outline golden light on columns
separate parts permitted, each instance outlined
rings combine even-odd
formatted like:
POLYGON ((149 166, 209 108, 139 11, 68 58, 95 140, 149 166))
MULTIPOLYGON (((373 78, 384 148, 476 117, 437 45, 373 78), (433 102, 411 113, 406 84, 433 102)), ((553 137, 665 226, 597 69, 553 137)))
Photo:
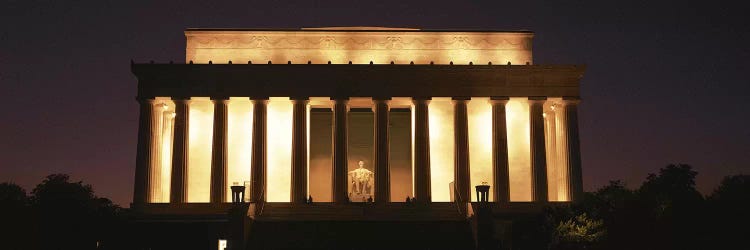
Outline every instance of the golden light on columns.
MULTIPOLYGON (((415 106, 412 104, 410 99, 410 104, 411 128, 411 162, 411 181, 412 185, 411 190, 411 195, 410 195, 412 198, 415 193, 416 192, 414 182, 415 184, 415 163, 414 159, 415 153, 415 123, 416 119, 414 109, 415 111, 415 106)), ((434 197, 433 200, 434 202, 434 197)))
MULTIPOLYGON (((251 163, 252 141, 252 105, 248 97, 231 97, 228 107, 228 152, 227 165, 228 169, 227 174, 227 189, 236 182, 239 185, 244 185, 245 182, 251 181, 251 172, 250 167, 251 163)), ((231 201, 231 192, 227 192, 227 201, 231 201)), ((249 194, 249 190, 245 191, 249 194)))
MULTIPOLYGON (((479 185, 483 182, 492 183, 492 177, 492 107, 488 98, 480 97, 482 98, 473 97, 467 105, 468 117, 469 139, 470 180, 471 190, 473 190, 475 186, 479 185)), ((489 198, 490 202, 494 200, 493 195, 494 190, 490 190, 489 198)), ((472 194, 472 201, 477 201, 477 197, 472 194)))
POLYGON ((267 182, 266 189, 267 201, 272 202, 290 202, 291 183, 292 123, 292 103, 288 97, 270 97, 267 109, 267 182))
POLYGON ((453 114, 454 110, 451 98, 433 98, 428 107, 429 112, 430 154, 430 158, 432 197, 432 202, 443 202, 450 201, 450 192, 449 184, 453 181, 454 163, 454 129, 453 114))
POLYGON ((170 108, 163 112, 163 121, 161 141, 161 146, 162 150, 160 163, 161 161, 161 198, 160 202, 169 202, 171 178, 172 146, 172 141, 174 129, 174 117, 175 119, 174 105, 172 104, 170 108))
POLYGON ((171 171, 172 140, 174 112, 174 104, 169 97, 157 97, 153 114, 154 123, 153 131, 152 150, 154 159, 150 176, 152 185, 150 190, 151 194, 149 202, 154 203, 162 203, 169 202, 171 171))
POLYGON ((545 142, 547 154, 548 184, 548 196, 550 201, 569 201, 568 192, 568 166, 566 148, 567 150, 567 143, 565 133, 566 129, 564 119, 565 111, 562 107, 563 102, 562 98, 548 98, 544 106, 545 116, 545 142))
POLYGON ((526 97, 520 98, 511 98, 506 105, 506 119, 508 139, 508 153, 510 197, 511 201, 531 201, 531 174, 530 169, 531 165, 530 154, 530 132, 529 109, 526 97))
POLYGON ((211 159, 212 155, 213 119, 213 104, 208 97, 191 97, 189 112, 189 143, 188 180, 187 188, 188 198, 188 202, 209 202, 210 194, 211 159))
POLYGON ((310 196, 310 163, 310 136, 311 120, 310 115, 311 117, 311 111, 312 107, 308 102, 308 105, 306 105, 306 130, 307 128, 306 135, 306 140, 307 148, 306 146, 307 153, 306 151, 307 159, 307 167, 306 174, 307 172, 307 177, 306 185, 307 195, 310 196))

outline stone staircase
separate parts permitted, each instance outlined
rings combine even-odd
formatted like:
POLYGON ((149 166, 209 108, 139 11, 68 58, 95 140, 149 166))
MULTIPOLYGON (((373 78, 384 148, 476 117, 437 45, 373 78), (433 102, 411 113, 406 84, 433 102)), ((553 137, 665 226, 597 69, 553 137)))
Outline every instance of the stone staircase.
POLYGON ((470 223, 460 214, 453 203, 434 203, 422 205, 401 203, 381 204, 352 203, 346 204, 321 203, 305 204, 275 203, 266 203, 262 214, 255 217, 250 230, 247 249, 416 249, 474 249, 474 243, 470 223))
POLYGON ((361 203, 336 204, 330 203, 295 204, 287 203, 266 203, 261 215, 256 216, 256 220, 297 221, 462 221, 466 219, 459 212, 454 203, 444 202, 446 203, 415 204, 401 203, 375 204, 361 203))

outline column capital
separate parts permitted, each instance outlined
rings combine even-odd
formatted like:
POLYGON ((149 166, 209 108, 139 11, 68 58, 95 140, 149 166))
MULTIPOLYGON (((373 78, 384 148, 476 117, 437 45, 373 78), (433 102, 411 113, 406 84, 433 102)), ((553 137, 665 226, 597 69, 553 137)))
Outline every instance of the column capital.
POLYGON ((372 100, 375 101, 388 101, 392 100, 392 97, 387 97, 379 96, 375 96, 377 97, 372 97, 372 100))
POLYGON ((269 102, 269 98, 267 97, 251 97, 249 98, 252 104, 267 104, 269 102))
POLYGON ((227 100, 227 101, 229 100, 229 96, 225 96, 221 95, 222 96, 212 96, 211 95, 210 100, 214 101, 221 100, 227 100))
POLYGON ((342 97, 331 97, 331 101, 333 101, 332 106, 331 104, 331 109, 334 110, 336 109, 336 105, 339 104, 339 105, 342 104, 345 106, 346 113, 350 111, 349 99, 347 96, 346 98, 342 97))
POLYGON ((295 97, 294 98, 290 98, 290 101, 291 99, 293 105, 297 105, 300 104, 304 105, 308 105, 310 102, 309 98, 303 97, 298 97, 300 98, 295 97))
POLYGON ((416 104, 420 104, 424 103, 425 104, 429 104, 432 98, 430 97, 412 97, 412 103, 416 105, 416 104))
POLYGON ((176 99, 172 98, 172 100, 175 104, 176 106, 185 105, 190 105, 192 101, 188 98, 182 99, 184 98, 176 99))
POLYGON ((376 112, 378 107, 378 106, 382 104, 386 106, 386 111, 390 111, 390 98, 386 99, 373 99, 373 103, 374 103, 371 108, 373 112, 376 112))
POLYGON ((214 104, 220 104, 227 105, 229 103, 229 99, 211 99, 211 102, 214 104))
POLYGON ((489 102, 491 104, 500 104, 505 105, 509 101, 509 97, 505 96, 491 96, 489 102))
POLYGON ((148 103, 152 104, 156 102, 155 98, 153 97, 141 97, 139 96, 135 98, 137 102, 142 103, 148 103))
POLYGON ((471 99, 471 97, 452 97, 451 99, 451 103, 454 105, 467 105, 468 101, 472 100, 471 99))
POLYGON ((174 96, 170 97, 173 101, 189 101, 192 99, 188 96, 174 96))
POLYGON ((547 99, 547 97, 543 96, 532 96, 528 97, 529 104, 543 104, 547 99))
POLYGON ((330 97, 330 100, 335 101, 344 101, 348 102, 350 98, 349 97, 337 96, 333 96, 335 97, 330 97))
POLYGON ((564 96, 562 97, 563 101, 562 103, 565 105, 574 104, 579 104, 581 100, 580 97, 574 96, 564 96))
POLYGON ((309 97, 305 96, 295 96, 288 98, 293 101, 309 101, 309 97))

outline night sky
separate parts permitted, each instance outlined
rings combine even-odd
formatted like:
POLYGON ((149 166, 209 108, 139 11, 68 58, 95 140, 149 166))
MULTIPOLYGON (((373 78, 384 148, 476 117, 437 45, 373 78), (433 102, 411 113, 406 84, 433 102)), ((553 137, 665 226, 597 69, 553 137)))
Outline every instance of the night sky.
POLYGON ((120 205, 128 206, 132 199, 138 112, 135 77, 129 72, 130 61, 184 62, 185 41, 183 31, 187 28, 287 28, 333 26, 380 26, 434 29, 534 30, 534 64, 587 64, 581 87, 580 126, 585 190, 593 190, 614 179, 623 179, 632 187, 637 187, 647 175, 670 163, 692 164, 698 172, 697 185, 702 192, 710 193, 725 175, 750 172, 750 154, 749 103, 744 98, 750 91, 747 74, 750 70, 750 23, 740 6, 680 2, 656 5, 651 1, 618 1, 623 5, 614 5, 608 1, 547 1, 555 3, 531 3, 527 1, 390 1, 297 1, 290 3, 275 1, 162 1, 158 4, 139 4, 134 1, 53 1, 5 0, 0 6, 0 143, 0 182, 9 181, 20 184, 29 191, 49 173, 69 173, 73 179, 92 184, 98 195, 110 198, 120 205))

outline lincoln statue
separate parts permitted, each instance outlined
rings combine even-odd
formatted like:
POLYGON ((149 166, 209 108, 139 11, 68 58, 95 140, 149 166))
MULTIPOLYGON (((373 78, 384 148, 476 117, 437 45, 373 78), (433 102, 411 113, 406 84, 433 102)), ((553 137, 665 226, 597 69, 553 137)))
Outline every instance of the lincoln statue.
POLYGON ((361 199, 354 199, 354 197, 361 197, 366 199, 372 195, 373 184, 374 176, 373 172, 369 170, 364 168, 364 161, 359 160, 358 163, 358 168, 354 170, 348 172, 349 180, 350 178, 352 197, 349 198, 353 201, 358 201, 361 199))

